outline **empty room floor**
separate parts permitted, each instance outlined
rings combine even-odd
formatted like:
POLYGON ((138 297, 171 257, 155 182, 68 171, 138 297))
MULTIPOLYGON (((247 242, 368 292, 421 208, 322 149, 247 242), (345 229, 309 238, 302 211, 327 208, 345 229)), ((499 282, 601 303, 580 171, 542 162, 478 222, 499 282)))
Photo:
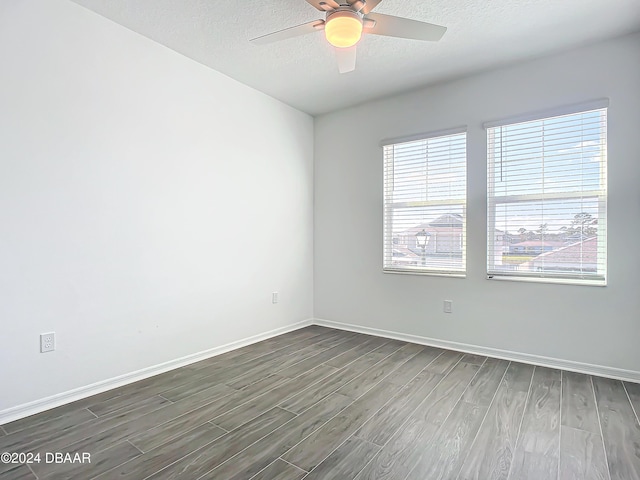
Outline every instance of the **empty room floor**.
POLYGON ((317 326, 310 326, 2 426, 0 430, 0 452, 41 452, 40 461, 28 465, 0 463, 0 479, 224 479, 284 480, 349 479, 365 480, 444 479, 593 479, 640 480, 640 385, 435 348, 317 326), (90 453, 90 463, 47 463, 55 453, 90 453))

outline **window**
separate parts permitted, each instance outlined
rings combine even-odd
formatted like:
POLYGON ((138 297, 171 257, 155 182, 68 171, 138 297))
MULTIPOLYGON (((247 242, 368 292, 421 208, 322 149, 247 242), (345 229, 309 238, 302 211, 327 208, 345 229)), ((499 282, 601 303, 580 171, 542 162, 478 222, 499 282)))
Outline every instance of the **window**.
POLYGON ((425 273, 464 276, 466 264, 466 132, 459 132, 384 145, 384 241, 383 270, 387 272, 412 273, 425 273))
POLYGON ((607 184, 607 111, 605 107, 592 110, 535 120, 488 127, 488 278, 508 278, 606 285, 606 224, 607 184))

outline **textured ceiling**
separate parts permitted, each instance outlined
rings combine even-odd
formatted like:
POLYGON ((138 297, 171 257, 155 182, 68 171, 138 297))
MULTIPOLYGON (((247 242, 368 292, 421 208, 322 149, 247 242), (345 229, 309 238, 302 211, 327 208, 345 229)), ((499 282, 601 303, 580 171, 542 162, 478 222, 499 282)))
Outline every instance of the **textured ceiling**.
POLYGON ((333 53, 321 32, 264 46, 251 45, 248 39, 325 16, 303 0, 246 0, 242 2, 213 0, 72 0, 130 29, 214 69, 313 115, 335 110, 371 99, 438 82, 510 62, 542 55, 640 30, 640 0, 440 0, 422 1, 384 0, 374 11, 448 26, 448 31, 439 43, 430 43, 370 35, 364 36, 359 45, 356 71, 342 75, 338 73, 333 53))

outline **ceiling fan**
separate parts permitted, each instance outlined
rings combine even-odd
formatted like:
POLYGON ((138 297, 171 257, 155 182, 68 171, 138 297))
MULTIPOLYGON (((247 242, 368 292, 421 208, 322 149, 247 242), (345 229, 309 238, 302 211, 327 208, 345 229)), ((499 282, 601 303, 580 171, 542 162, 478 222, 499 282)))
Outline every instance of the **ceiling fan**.
POLYGON ((327 41, 334 46, 338 62, 339 72, 346 73, 354 70, 356 61, 356 46, 363 33, 427 41, 439 41, 446 31, 446 27, 400 17, 370 12, 383 0, 337 0, 343 3, 332 0, 305 0, 319 10, 326 13, 325 20, 319 19, 252 39, 253 44, 265 44, 324 30, 327 41))

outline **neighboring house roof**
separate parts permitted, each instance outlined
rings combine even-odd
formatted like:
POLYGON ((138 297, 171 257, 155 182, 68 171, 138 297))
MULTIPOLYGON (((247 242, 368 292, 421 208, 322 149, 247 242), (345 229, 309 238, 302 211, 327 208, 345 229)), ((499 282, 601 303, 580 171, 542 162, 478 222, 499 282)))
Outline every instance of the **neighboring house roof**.
POLYGON ((461 215, 457 214, 446 214, 442 215, 432 222, 428 224, 433 227, 456 227, 461 228, 463 224, 463 220, 461 215))
POLYGON ((400 235, 411 236, 416 234, 424 229, 428 233, 432 235, 440 233, 454 234, 458 235, 460 234, 460 230, 454 227, 437 226, 435 227, 428 224, 422 224, 418 226, 407 230, 401 233, 400 235))
POLYGON ((410 235, 414 235, 423 230, 431 234, 438 233, 451 233, 462 228, 462 220, 460 215, 454 214, 446 214, 439 217, 431 223, 422 223, 416 226, 410 228, 398 234, 405 236, 410 235))
POLYGON ((583 241, 574 243, 550 252, 539 255, 528 262, 522 264, 521 267, 526 268, 543 264, 546 266, 554 265, 565 266, 580 264, 589 265, 593 265, 597 264, 597 237, 592 237, 583 241))

